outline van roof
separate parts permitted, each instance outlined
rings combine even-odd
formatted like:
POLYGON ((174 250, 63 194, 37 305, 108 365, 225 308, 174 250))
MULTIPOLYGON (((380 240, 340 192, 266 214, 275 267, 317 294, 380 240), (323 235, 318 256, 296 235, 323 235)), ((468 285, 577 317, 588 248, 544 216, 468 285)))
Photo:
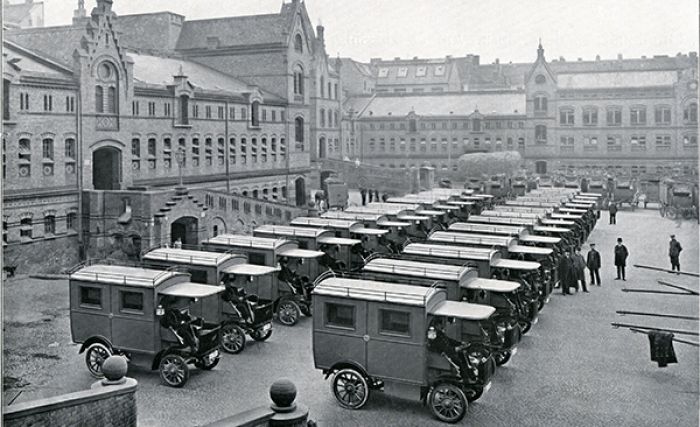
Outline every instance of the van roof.
MULTIPOLYGON (((571 231, 570 229, 566 228, 551 226, 536 226, 532 229, 537 232, 544 232, 563 233, 567 233, 571 231)), ((539 237, 537 236, 528 236, 531 237, 539 237)))
POLYGON ((390 230, 374 228, 358 226, 359 227, 353 227, 350 231, 355 234, 381 236, 388 233, 389 231, 390 230))
POLYGON ((223 234, 209 239, 204 242, 206 244, 211 244, 227 246, 274 250, 286 244, 292 244, 296 245, 296 243, 283 239, 267 238, 245 235, 223 234))
POLYGON ((135 267, 105 264, 94 264, 85 266, 70 274, 70 280, 77 280, 91 282, 110 284, 120 284, 129 286, 153 288, 173 277, 180 276, 187 277, 187 274, 173 271, 165 270, 150 269, 139 267, 135 267))
POLYGON ((473 245, 496 246, 502 246, 507 247, 517 241, 516 239, 510 236, 500 235, 478 234, 473 233, 455 232, 436 231, 428 236, 428 241, 435 241, 453 243, 459 245, 473 245))
POLYGON ((290 225, 295 226, 303 226, 326 227, 340 229, 349 229, 355 225, 359 224, 356 220, 348 219, 325 218, 315 217, 297 217, 291 221, 290 225))
POLYGON ((333 277, 321 281, 313 290, 313 294, 326 296, 345 297, 360 300, 386 302, 405 305, 420 306, 425 306, 434 295, 444 292, 436 288, 416 286, 402 284, 358 279, 342 278, 337 278, 333 277))
POLYGON ((528 271, 537 269, 541 266, 539 262, 517 260, 500 258, 493 261, 492 267, 512 269, 515 270, 523 270, 528 271))
POLYGON ((481 216, 494 217, 510 217, 519 218, 536 219, 542 216, 534 213, 525 213, 508 211, 486 210, 481 212, 481 216))
POLYGON ((521 286, 519 282, 484 278, 475 278, 468 281, 465 286, 468 289, 481 290, 504 293, 516 291, 521 286))
POLYGON ((518 253, 538 255, 549 255, 554 251, 550 248, 545 248, 532 246, 522 245, 514 244, 516 245, 511 245, 508 249, 509 252, 514 253, 518 253))
POLYGON ((225 268, 222 272, 229 274, 251 276, 260 276, 273 273, 280 270, 278 267, 262 266, 253 264, 243 263, 239 264, 225 268))
POLYGON ((397 215, 405 210, 400 205, 396 205, 396 207, 391 207, 387 206, 383 207, 356 206, 353 206, 346 209, 346 212, 355 213, 367 213, 381 215, 397 215))
POLYGON ((468 222, 470 222, 496 224, 519 225, 533 225, 537 223, 537 218, 518 218, 496 217, 489 217, 478 215, 473 215, 469 217, 468 222))
POLYGON ((325 234, 332 234, 331 231, 319 228, 314 228, 300 227, 277 225, 267 224, 258 227, 254 229, 254 233, 261 233, 270 234, 278 236, 312 238, 317 238, 325 234))
POLYGON ((448 227, 448 231, 457 231, 464 232, 464 231, 511 235, 520 235, 525 231, 525 227, 514 225, 491 224, 487 223, 477 223, 461 222, 452 224, 448 227))
POLYGON ((419 243, 413 243, 408 245, 404 248, 403 253, 417 255, 426 255, 438 257, 442 257, 469 260, 491 260, 497 251, 487 248, 459 246, 419 243))
MULTIPOLYGON (((529 234, 520 237, 519 240, 522 242, 538 243, 549 244, 558 244, 561 240, 561 238, 529 234)), ((535 231, 538 231, 536 226, 535 231)), ((546 231, 548 230, 543 230, 546 231)))
POLYGON ((332 236, 326 236, 318 238, 318 242, 322 244, 334 245, 345 246, 352 246, 363 243, 362 241, 357 239, 344 238, 332 236))
POLYGON ((208 285, 190 282, 180 282, 159 291, 160 295, 167 295, 179 297, 194 298, 204 298, 224 291, 226 287, 208 285))
POLYGON ((446 265, 433 263, 390 258, 375 258, 370 261, 363 267, 363 271, 383 273, 388 273, 441 280, 454 280, 459 281, 470 269, 469 267, 446 265))
POLYGON ((494 307, 486 305, 469 303, 458 301, 441 301, 432 308, 429 313, 436 316, 449 317, 453 317, 466 320, 484 320, 489 318, 495 311, 494 307))
POLYGON ((150 251, 142 256, 142 260, 161 261, 166 261, 176 263, 181 263, 200 266, 218 266, 229 260, 237 258, 245 259, 245 255, 216 252, 191 250, 177 248, 158 248, 150 251))
POLYGON ((330 211, 321 215, 322 218, 337 219, 347 219, 359 221, 369 221, 376 222, 387 218, 382 214, 378 213, 358 212, 336 211, 330 211))

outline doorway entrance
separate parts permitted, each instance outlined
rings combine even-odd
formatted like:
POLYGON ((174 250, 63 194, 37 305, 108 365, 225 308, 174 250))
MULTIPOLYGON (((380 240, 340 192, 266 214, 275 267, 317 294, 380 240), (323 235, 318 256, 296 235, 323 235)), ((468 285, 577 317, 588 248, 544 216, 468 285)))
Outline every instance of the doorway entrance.
POLYGON ((171 228, 171 244, 174 245, 178 240, 183 245, 199 245, 198 234, 198 219, 194 217, 181 217, 172 223, 171 228))
POLYGON ((121 187, 121 154, 120 150, 114 147, 103 147, 93 151, 92 167, 93 186, 95 190, 119 190, 121 187))
POLYGON ((538 174, 546 174, 547 172, 547 162, 545 161, 539 161, 535 162, 535 172, 538 174))

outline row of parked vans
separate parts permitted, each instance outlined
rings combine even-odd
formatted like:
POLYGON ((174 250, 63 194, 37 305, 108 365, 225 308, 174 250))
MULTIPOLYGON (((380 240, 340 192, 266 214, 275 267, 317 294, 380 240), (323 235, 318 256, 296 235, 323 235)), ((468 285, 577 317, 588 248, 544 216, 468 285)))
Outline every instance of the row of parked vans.
POLYGON ((289 225, 262 225, 251 235, 218 235, 195 247, 155 247, 144 251, 138 264, 128 265, 107 260, 88 261, 74 268, 70 275, 71 333, 92 375, 101 376, 101 363, 114 353, 159 371, 163 383, 180 388, 188 381, 190 365, 209 371, 220 361, 220 350, 234 354, 244 350, 247 338, 263 342, 272 336, 274 318, 284 326, 294 326, 301 316, 313 316, 313 354, 315 367, 331 378, 331 390, 341 406, 355 410, 364 406, 372 390, 426 402, 434 416, 449 423, 463 419, 469 402, 477 399, 487 390, 496 366, 504 364, 516 353, 519 340, 531 329, 557 281, 556 265, 564 249, 583 243, 595 224, 597 194, 586 194, 570 189, 537 190, 495 206, 491 196, 464 189, 436 189, 312 217, 295 218, 289 225))

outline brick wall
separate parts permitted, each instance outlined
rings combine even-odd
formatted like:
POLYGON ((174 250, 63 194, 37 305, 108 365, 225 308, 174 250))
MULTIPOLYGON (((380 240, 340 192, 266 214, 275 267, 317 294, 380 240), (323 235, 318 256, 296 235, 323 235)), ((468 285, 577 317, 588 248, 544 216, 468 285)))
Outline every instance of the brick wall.
POLYGON ((77 239, 77 235, 73 235, 60 237, 52 239, 44 239, 34 242, 18 243, 5 246, 3 250, 3 266, 17 266, 16 274, 55 273, 59 273, 79 262, 79 255, 77 239))
POLYGON ((128 378, 124 384, 107 386, 103 386, 98 382, 89 390, 66 394, 45 399, 22 403, 3 408, 3 425, 7 427, 50 426, 74 426, 78 425, 95 426, 130 427, 137 425, 137 408, 135 396, 137 385, 135 380, 128 378))

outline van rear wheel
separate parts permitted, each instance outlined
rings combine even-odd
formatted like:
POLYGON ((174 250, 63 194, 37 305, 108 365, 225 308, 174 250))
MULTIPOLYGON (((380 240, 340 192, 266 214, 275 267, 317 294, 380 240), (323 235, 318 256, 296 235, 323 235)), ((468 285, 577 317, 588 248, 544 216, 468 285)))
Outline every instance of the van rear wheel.
POLYGON ((437 384, 430 389, 427 400, 430 410, 435 417, 443 422, 454 423, 458 422, 463 419, 466 414, 468 406, 468 400, 463 390, 454 384, 443 382, 437 384))
POLYGON ((331 384, 332 391, 337 401, 342 407, 350 409, 360 409, 366 404, 369 394, 369 390, 367 380, 356 370, 351 368, 347 368, 341 370, 335 374, 331 384))
POLYGON ((296 302, 290 300, 286 300, 279 303, 277 311, 277 314, 279 322, 286 326, 291 326, 295 325, 298 321, 301 314, 301 310, 299 306, 296 302))
POLYGON ((102 365, 106 359, 112 355, 112 351, 105 345, 101 343, 97 343, 90 345, 86 352, 85 359, 86 365, 91 375, 97 378, 102 378, 105 376, 102 372, 102 365))
POLYGON ((220 335, 220 343, 223 350, 229 353, 236 354, 240 353, 245 348, 246 338, 244 330, 240 327, 230 322, 222 327, 220 335))

